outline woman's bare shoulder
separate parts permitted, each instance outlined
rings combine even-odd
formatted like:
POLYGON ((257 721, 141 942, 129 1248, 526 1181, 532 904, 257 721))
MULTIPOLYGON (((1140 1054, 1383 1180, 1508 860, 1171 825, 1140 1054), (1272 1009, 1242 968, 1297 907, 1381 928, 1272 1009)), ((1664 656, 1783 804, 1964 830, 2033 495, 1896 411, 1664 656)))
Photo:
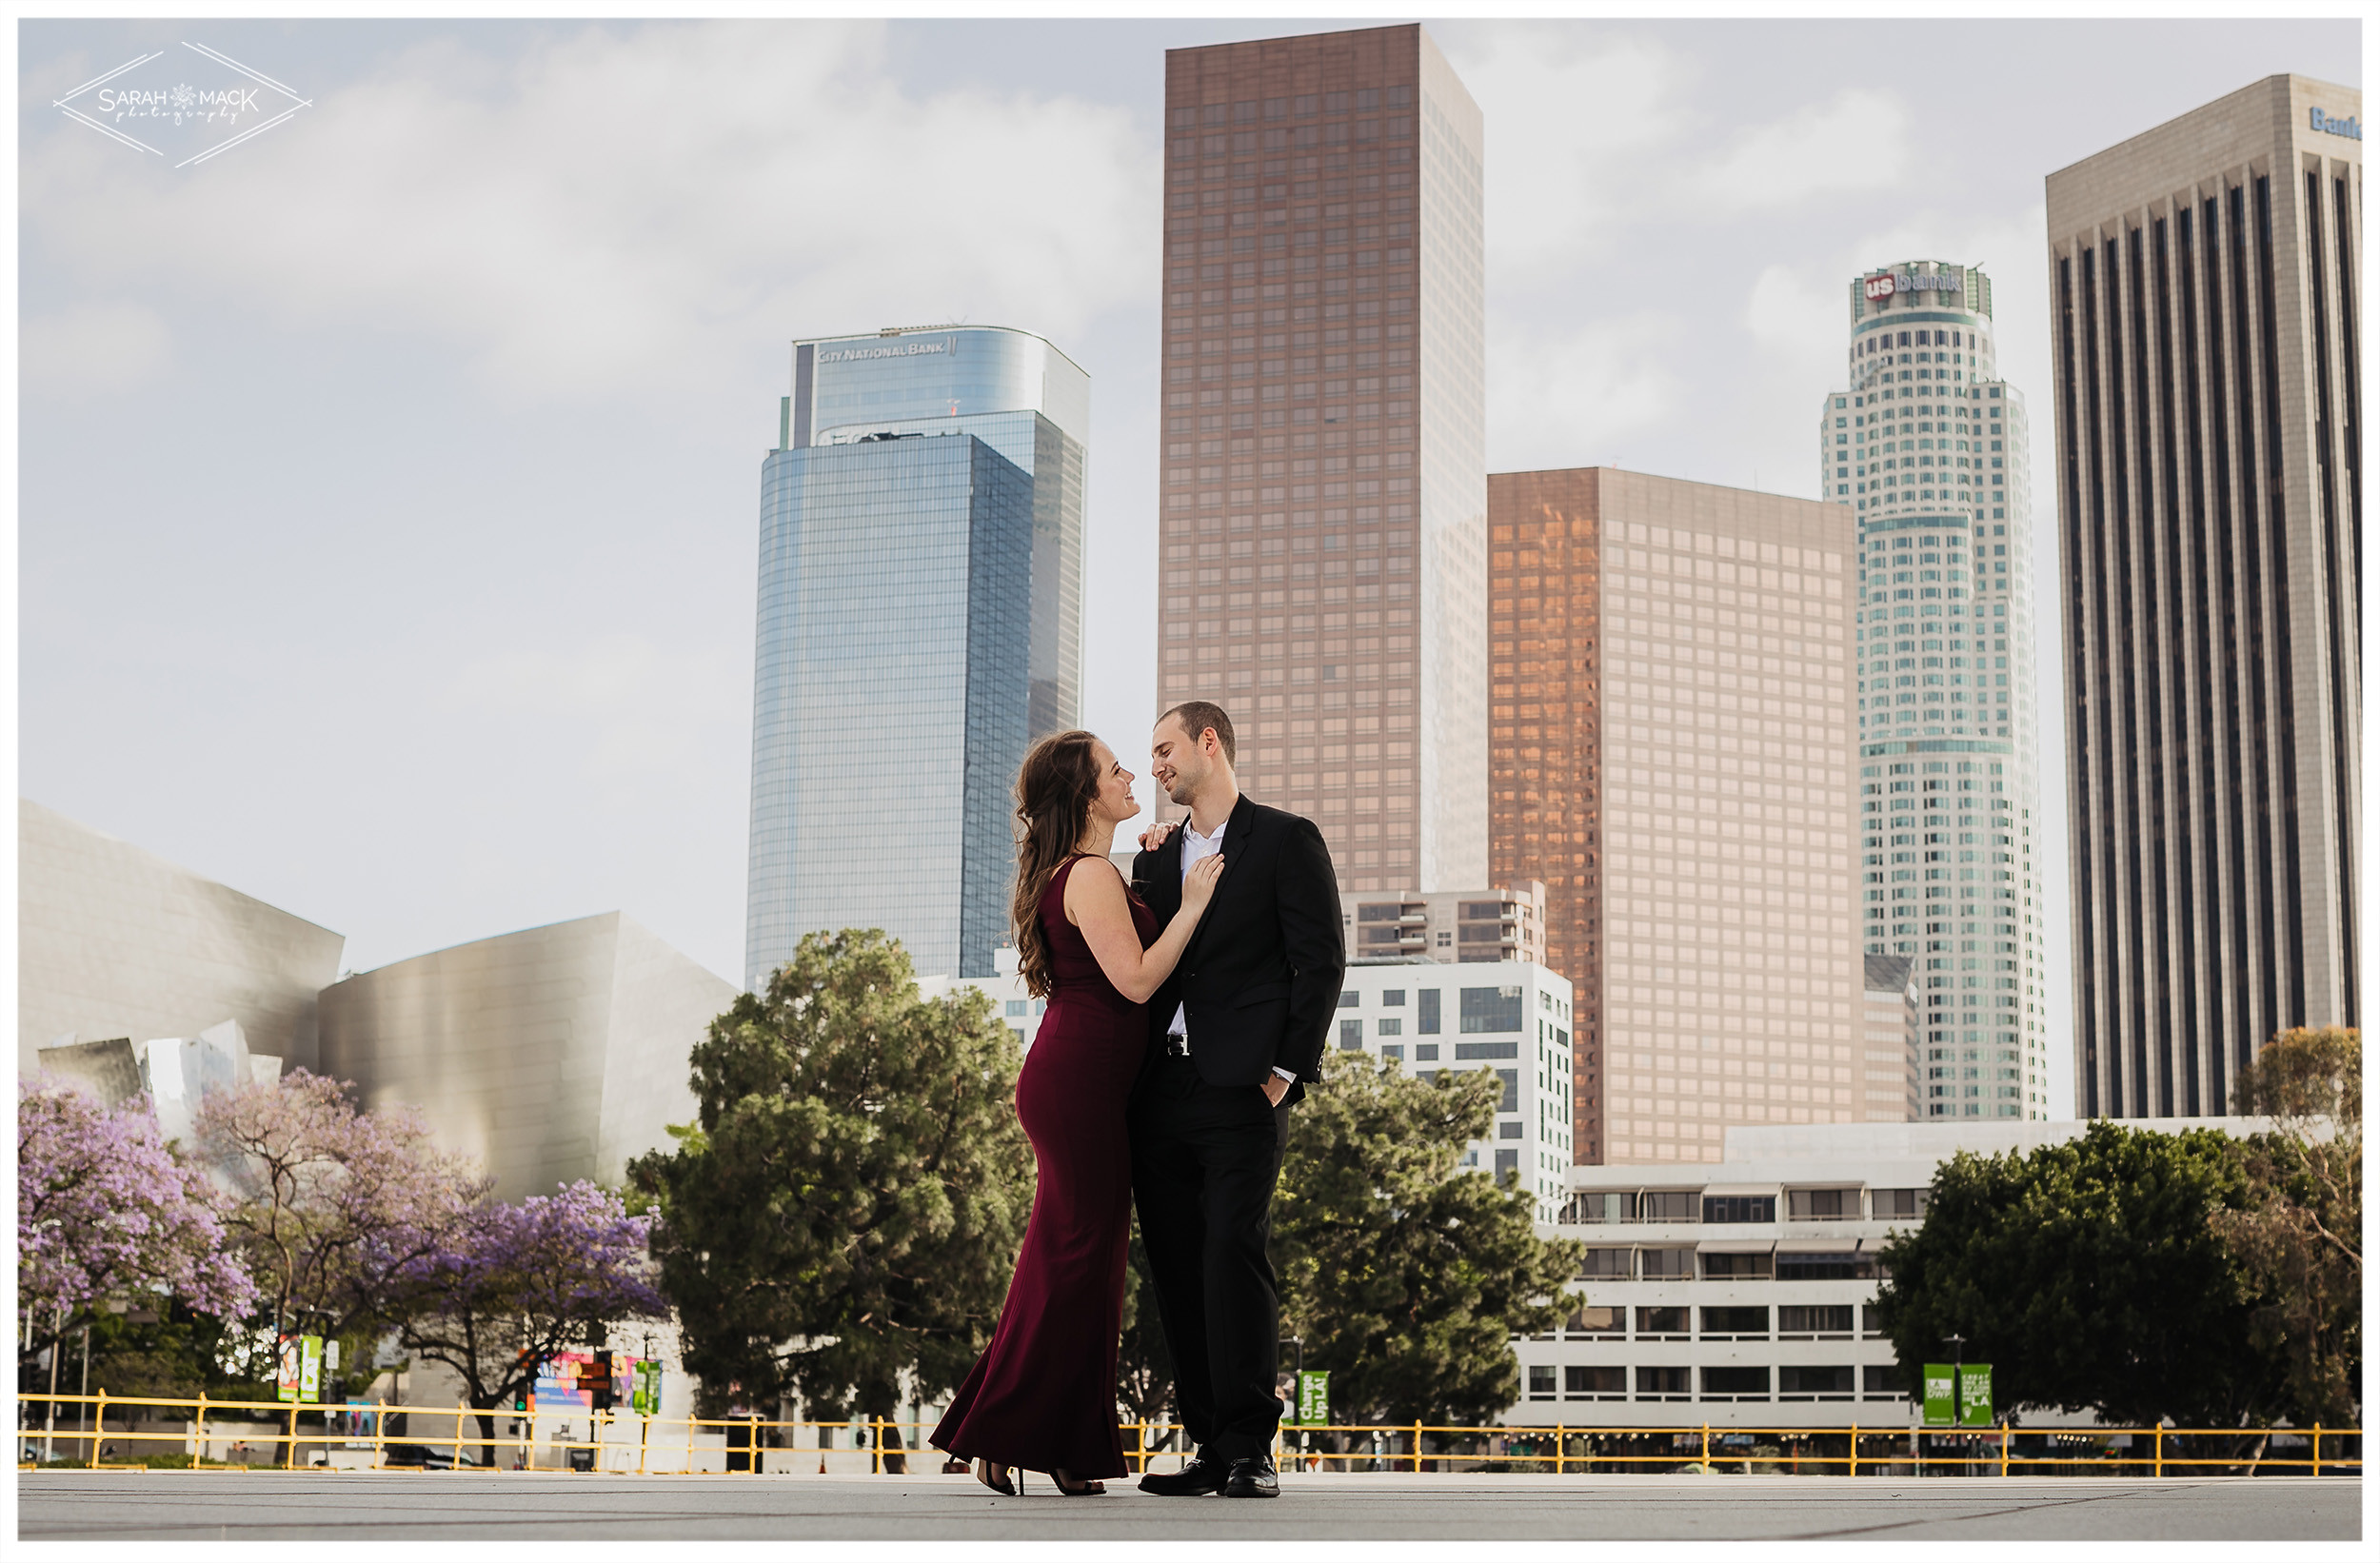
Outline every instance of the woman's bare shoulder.
POLYGON ((1096 862, 1107 872, 1070 873, 1063 898, 1069 920, 1080 924, 1079 911, 1104 911, 1123 905, 1126 886, 1121 872, 1109 860, 1087 854, 1074 861, 1078 863, 1096 862))

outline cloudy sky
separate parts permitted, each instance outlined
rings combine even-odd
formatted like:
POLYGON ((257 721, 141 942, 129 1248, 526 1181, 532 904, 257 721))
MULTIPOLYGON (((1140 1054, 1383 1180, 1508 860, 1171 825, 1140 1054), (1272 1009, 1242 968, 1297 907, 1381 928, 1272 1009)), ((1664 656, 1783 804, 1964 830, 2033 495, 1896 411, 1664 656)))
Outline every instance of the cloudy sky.
MULTIPOLYGON (((23 23, 20 31, 20 789, 25 795, 346 934, 354 970, 496 932, 619 907, 721 974, 741 970, 757 482, 794 336, 933 319, 1015 325, 1053 338, 1093 375, 1088 722, 1129 745, 1154 701, 1144 587, 1154 562, 1160 105, 1164 49, 1311 29, 1296 22, 23 23), (161 55, 126 82, 231 81, 202 48, 247 66, 311 105, 224 154, 177 168, 210 133, 161 128, 144 152, 70 120, 51 100, 131 59, 161 55)), ((1994 276, 2003 367, 2047 420, 2043 175, 2272 71, 2361 82, 2355 23, 1896 21, 1430 23, 1486 116, 1490 466, 1597 464, 1815 497, 1811 421, 1841 361, 1847 279, 1882 262, 1923 255, 1982 266, 1994 276)), ((2062 759, 2045 766, 2053 879, 2062 873, 2062 759)))

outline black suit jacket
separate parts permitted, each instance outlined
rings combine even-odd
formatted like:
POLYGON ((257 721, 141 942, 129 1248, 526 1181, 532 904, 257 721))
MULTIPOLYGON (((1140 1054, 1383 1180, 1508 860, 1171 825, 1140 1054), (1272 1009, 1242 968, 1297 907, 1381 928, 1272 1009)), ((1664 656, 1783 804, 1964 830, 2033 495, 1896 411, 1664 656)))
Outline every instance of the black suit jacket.
MULTIPOLYGON (((1316 1081, 1345 970, 1342 915, 1331 858, 1320 832, 1310 820, 1254 802, 1243 795, 1232 810, 1220 845, 1225 865, 1207 911, 1169 979, 1149 1002, 1152 1050, 1160 1049, 1177 1006, 1185 1008, 1192 1057, 1201 1078, 1218 1086, 1260 1085, 1277 1065, 1298 1077, 1284 1100, 1299 1099, 1303 1082, 1316 1081)), ((1158 850, 1136 855, 1134 886, 1163 925, 1180 907, 1182 831, 1177 829, 1158 850)))

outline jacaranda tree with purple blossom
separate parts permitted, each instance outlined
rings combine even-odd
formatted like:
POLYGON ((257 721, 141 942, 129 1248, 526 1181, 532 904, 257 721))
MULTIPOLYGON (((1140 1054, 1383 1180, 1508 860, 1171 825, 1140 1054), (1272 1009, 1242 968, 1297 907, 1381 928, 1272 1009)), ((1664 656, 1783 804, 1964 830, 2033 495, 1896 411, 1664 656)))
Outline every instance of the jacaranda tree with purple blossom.
POLYGON ((18 1123, 20 1269, 18 1289, 20 1366, 89 1322, 97 1306, 117 1296, 153 1302, 169 1295, 198 1311, 221 1317, 237 1316, 249 1306, 256 1289, 227 1247, 218 1194, 203 1172, 179 1160, 165 1142, 143 1096, 109 1110, 74 1087, 20 1080, 18 1123))
POLYGON ((282 1334, 341 1335, 396 1324, 414 1305, 410 1295, 425 1262, 446 1253, 488 1184, 471 1162, 437 1148, 416 1114, 398 1107, 360 1113, 338 1081, 299 1069, 275 1083, 255 1083, 208 1096, 195 1118, 200 1149, 229 1180, 235 1196, 226 1218, 231 1243, 257 1286, 256 1340, 266 1348, 282 1334))
POLYGON ((447 1364, 462 1377, 471 1407, 480 1410, 483 1437, 494 1437, 492 1412, 532 1384, 540 1359, 582 1341, 609 1322, 667 1315, 647 1256, 647 1218, 627 1214, 618 1195, 581 1180, 517 1203, 484 1203, 469 1209, 443 1251, 410 1261, 404 1275, 411 1311, 402 1327, 402 1343, 417 1356, 447 1364))

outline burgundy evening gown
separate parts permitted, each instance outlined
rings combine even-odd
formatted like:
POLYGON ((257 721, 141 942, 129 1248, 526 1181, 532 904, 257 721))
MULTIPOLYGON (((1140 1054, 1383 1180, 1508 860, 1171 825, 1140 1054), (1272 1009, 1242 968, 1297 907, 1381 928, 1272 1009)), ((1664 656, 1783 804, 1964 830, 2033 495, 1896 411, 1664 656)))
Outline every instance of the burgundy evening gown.
MULTIPOLYGON (((1127 1475, 1116 1409, 1117 1368, 1132 1198, 1125 1106, 1149 1045, 1144 1005, 1125 999, 1105 978, 1081 931, 1065 919, 1062 895, 1072 869, 1088 860, 1079 856, 1059 868, 1039 904, 1052 983, 1047 1007, 1018 1081, 1017 1112, 1037 1156, 1038 1189, 1019 1260, 992 1341, 957 1394, 930 1443, 957 1456, 1087 1479, 1127 1475)), ((1157 938, 1157 920, 1136 895, 1126 894, 1143 948, 1157 938)))

